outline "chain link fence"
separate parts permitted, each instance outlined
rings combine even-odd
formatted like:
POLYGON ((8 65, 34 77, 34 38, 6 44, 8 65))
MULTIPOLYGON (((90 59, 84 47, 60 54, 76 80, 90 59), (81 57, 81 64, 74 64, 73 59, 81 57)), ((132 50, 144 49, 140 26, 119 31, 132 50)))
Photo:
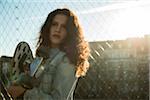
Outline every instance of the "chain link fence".
MULTIPOLYGON (((89 41, 91 52, 89 61, 91 66, 86 76, 79 79, 77 87, 75 91, 75 100, 149 100, 149 81, 150 51, 149 47, 150 41, 150 36, 146 35, 141 38, 133 38, 129 39, 112 41, 113 40, 96 41, 95 37, 103 35, 98 33, 98 30, 97 33, 92 35, 93 41, 89 41)), ((41 2, 43 1, 34 1, 30 2, 25 0, 20 1, 18 0, 5 0, 0 2, 0 14, 1 12, 0 21, 1 22, 0 29, 0 46, 1 44, 0 53, 1 58, 0 61, 0 67, 1 79, 5 77, 12 77, 8 73, 11 69, 11 64, 10 66, 11 58, 15 50, 16 45, 21 41, 25 41, 29 43, 33 52, 35 51, 38 34, 40 28, 46 17, 49 12, 57 8, 61 7, 68 7, 77 12, 89 8, 97 7, 107 5, 111 3, 117 3, 115 2, 99 2, 95 0, 93 2, 86 0, 81 1, 83 2, 71 1, 54 1, 56 0, 41 2)), ((79 16, 79 20, 81 20, 81 24, 84 23, 86 24, 85 27, 90 25, 91 19, 89 18, 92 17, 96 22, 99 18, 98 14, 94 16, 93 15, 89 15, 88 19, 85 15, 81 14, 86 12, 77 13, 79 16)), ((86 38, 90 37, 91 35, 85 34, 86 38)), ((5 79, 5 84, 10 84, 6 81, 10 79, 5 79)), ((106 16, 103 16, 104 21, 105 22, 109 21, 104 18, 106 16)), ((85 32, 92 30, 85 28, 85 32)), ((103 27, 101 23, 97 28, 103 27)), ((108 37, 111 37, 113 35, 108 34, 108 37)))

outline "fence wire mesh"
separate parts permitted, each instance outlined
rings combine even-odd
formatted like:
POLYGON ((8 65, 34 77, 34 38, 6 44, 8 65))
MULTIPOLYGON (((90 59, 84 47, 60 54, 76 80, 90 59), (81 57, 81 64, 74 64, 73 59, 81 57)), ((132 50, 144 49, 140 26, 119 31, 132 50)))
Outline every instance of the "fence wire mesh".
MULTIPOLYGON (((79 2, 75 1, 54 1, 56 0, 48 1, 32 1, 32 2, 24 0, 21 1, 17 0, 0 0, 0 12, 1 13, 0 20, 1 23, 0 28, 0 46, 1 44, 0 53, 1 58, 0 61, 0 70, 1 78, 2 80, 5 76, 10 77, 12 76, 7 73, 11 70, 11 65, 9 65, 17 44, 21 41, 25 41, 29 43, 33 52, 35 51, 35 46, 37 41, 38 35, 39 30, 45 19, 48 13, 54 9, 61 7, 68 7, 74 10, 79 15, 79 19, 85 28, 85 32, 93 33, 92 35, 88 34, 89 33, 85 34, 86 39, 91 41, 89 41, 91 52, 89 61, 91 66, 86 76, 79 79, 77 87, 75 91, 75 100, 149 100, 149 77, 150 55, 149 50, 150 36, 146 35, 140 38, 134 38, 122 40, 117 40, 115 41, 107 39, 113 36, 112 34, 106 34, 106 37, 101 34, 98 29, 108 25, 107 22, 114 20, 115 16, 110 12, 106 13, 112 17, 112 18, 108 20, 105 15, 101 15, 101 13, 98 13, 93 16, 93 14, 87 14, 86 9, 94 8, 107 5, 116 3, 116 2, 110 2, 94 0, 95 1, 84 0, 79 2), (102 24, 99 23, 95 26, 91 21, 99 22, 99 19, 103 20, 102 24), (104 37, 108 40, 98 41, 100 39, 96 37, 104 37), (96 26, 96 33, 93 31, 96 26), (77 12, 83 9, 83 12, 77 12), (89 28, 90 24, 92 26, 89 28)), ((7 80, 10 80, 5 78, 5 84, 9 84, 7 80)), ((118 0, 117 3, 121 2, 118 0)))

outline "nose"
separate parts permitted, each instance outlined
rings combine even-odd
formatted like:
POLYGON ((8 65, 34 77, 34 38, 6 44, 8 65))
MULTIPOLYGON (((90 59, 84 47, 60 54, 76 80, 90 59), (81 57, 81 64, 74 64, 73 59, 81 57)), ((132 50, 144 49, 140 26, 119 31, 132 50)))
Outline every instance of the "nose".
POLYGON ((59 32, 60 32, 61 28, 61 25, 59 25, 56 27, 56 31, 59 32))

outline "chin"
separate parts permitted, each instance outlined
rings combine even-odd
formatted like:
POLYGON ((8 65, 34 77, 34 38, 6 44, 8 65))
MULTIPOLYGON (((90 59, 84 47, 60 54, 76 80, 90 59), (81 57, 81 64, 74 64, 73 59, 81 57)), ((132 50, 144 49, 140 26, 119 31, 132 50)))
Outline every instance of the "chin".
POLYGON ((52 44, 54 44, 58 45, 62 42, 52 42, 52 44))
POLYGON ((62 43, 60 42, 55 41, 54 43, 54 41, 52 42, 50 43, 56 45, 58 45, 62 43))
POLYGON ((51 43, 56 44, 60 44, 62 42, 59 40, 52 40, 51 43))

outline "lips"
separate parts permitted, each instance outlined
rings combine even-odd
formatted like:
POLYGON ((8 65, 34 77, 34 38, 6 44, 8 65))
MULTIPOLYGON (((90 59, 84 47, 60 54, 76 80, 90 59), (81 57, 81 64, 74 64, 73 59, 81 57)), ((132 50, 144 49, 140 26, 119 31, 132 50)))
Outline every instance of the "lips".
POLYGON ((52 37, 60 39, 61 38, 60 35, 55 34, 53 35, 52 36, 52 37))

